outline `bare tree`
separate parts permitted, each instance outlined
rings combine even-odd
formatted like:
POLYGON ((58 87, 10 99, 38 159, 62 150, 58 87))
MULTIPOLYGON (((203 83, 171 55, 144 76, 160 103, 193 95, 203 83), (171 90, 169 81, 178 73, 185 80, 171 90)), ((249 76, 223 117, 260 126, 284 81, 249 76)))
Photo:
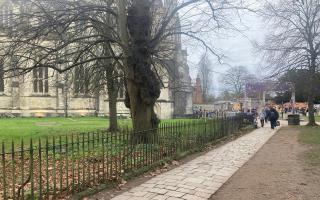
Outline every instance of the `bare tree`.
MULTIPOLYGON (((118 80, 119 62, 115 62, 116 56, 112 54, 113 50, 108 42, 104 42, 102 35, 106 38, 114 38, 115 17, 115 13, 112 9, 114 1, 104 1, 104 8, 100 8, 94 6, 93 10, 89 10, 91 5, 80 1, 74 4, 68 4, 63 8, 63 1, 57 1, 55 5, 49 1, 42 1, 28 1, 24 2, 20 5, 13 1, 11 13, 0 16, 6 19, 7 23, 2 23, 1 25, 4 31, 1 42, 8 46, 2 46, 3 53, 2 57, 8 61, 16 54, 19 59, 20 66, 18 75, 30 72, 34 68, 43 66, 50 67, 61 73, 64 73, 64 77, 68 79, 63 81, 65 105, 65 116, 68 116, 68 97, 75 79, 83 79, 77 87, 80 88, 86 88, 84 93, 94 95, 96 99, 96 110, 99 106, 100 91, 108 84, 107 88, 109 99, 109 130, 113 131, 117 130, 117 113, 116 108, 119 85, 117 84, 118 80), (85 78, 82 73, 76 77, 68 72, 79 68, 84 68, 87 72, 85 78), (103 12, 105 8, 108 12, 103 12), (19 44, 20 48, 15 47, 19 44), (89 72, 91 75, 87 76, 89 72), (75 7, 78 9, 76 12, 75 7)), ((7 68, 7 76, 11 76, 11 68, 7 68)))
POLYGON ((11 13, 11 23, 2 27, 4 31, 1 40, 1 56, 5 61, 14 55, 19 57, 20 66, 17 70, 21 73, 26 73, 36 67, 47 66, 61 73, 82 65, 92 69, 91 72, 99 72, 98 61, 113 60, 108 63, 118 63, 122 68, 126 81, 126 106, 130 109, 134 129, 138 131, 156 128, 159 122, 154 110, 154 105, 160 94, 162 83, 160 70, 164 68, 171 71, 166 62, 174 50, 174 46, 170 45, 176 36, 183 35, 191 38, 200 43, 210 52, 219 58, 219 53, 205 41, 201 34, 210 32, 217 33, 219 29, 234 28, 227 18, 242 8, 242 0, 226 0, 217 2, 212 0, 167 1, 167 5, 163 7, 160 0, 120 0, 116 1, 108 0, 93 0, 89 1, 75 0, 57 0, 53 1, 45 0, 30 0, 22 6, 31 8, 27 12, 11 13), (202 23, 196 23, 188 18, 201 15, 202 23), (55 61, 58 55, 64 55, 58 66, 55 61), (106 45, 109 51, 106 55, 103 50, 106 45), (98 31, 93 27, 101 27, 104 31, 98 31), (179 20, 178 11, 183 13, 179 20), (187 24, 178 23, 181 20, 187 24), (182 20, 186 16, 190 17, 182 20), (108 16, 109 20, 104 19, 108 16))
POLYGON ((231 92, 229 90, 226 90, 222 91, 223 92, 219 95, 218 99, 221 100, 225 101, 229 101, 233 99, 233 95, 229 93, 231 92))
POLYGON ((263 51, 266 59, 271 65, 270 69, 272 75, 279 75, 294 69, 307 69, 309 73, 308 79, 306 81, 309 88, 308 95, 309 125, 316 125, 315 121, 314 112, 315 89, 316 71, 319 70, 320 38, 320 0, 280 0, 278 1, 266 1, 265 4, 263 13, 267 21, 272 27, 272 32, 269 33, 267 37, 264 45, 260 47, 263 51))
POLYGON ((224 75, 223 74, 222 80, 225 87, 231 93, 234 98, 239 98, 243 97, 246 83, 248 80, 252 79, 253 76, 250 77, 249 73, 246 67, 240 66, 235 66, 237 67, 232 67, 228 69, 224 75))
MULTIPOLYGON (((228 20, 228 13, 234 13, 234 11, 240 9, 242 1, 235 1, 229 0, 223 1, 201 0, 177 1, 173 1, 163 15, 159 16, 155 28, 152 28, 152 16, 150 12, 151 8, 150 2, 157 2, 148 0, 133 0, 128 9, 127 25, 130 39, 127 63, 127 106, 130 107, 134 126, 136 130, 147 129, 151 129, 157 126, 158 120, 153 110, 154 104, 160 93, 160 80, 152 68, 152 58, 163 57, 163 51, 159 50, 164 42, 173 35, 183 35, 194 39, 199 42, 211 53, 220 58, 219 53, 201 37, 201 33, 213 32, 227 27, 231 24, 228 20), (192 13, 192 16, 202 16, 200 23, 195 23, 189 20, 185 20, 190 23, 188 24, 173 23, 177 16, 178 12, 187 9, 186 13, 192 13), (157 53, 161 52, 159 57, 157 53)), ((180 21, 183 21, 180 17, 180 21)))

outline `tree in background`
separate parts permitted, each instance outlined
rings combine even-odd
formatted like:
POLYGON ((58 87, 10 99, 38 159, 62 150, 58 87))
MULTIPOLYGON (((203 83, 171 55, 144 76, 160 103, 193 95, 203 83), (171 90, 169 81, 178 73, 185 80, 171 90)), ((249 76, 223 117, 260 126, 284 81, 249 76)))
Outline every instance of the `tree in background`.
POLYGON ((229 92, 229 94, 231 94, 233 98, 237 98, 238 99, 244 97, 245 87, 245 86, 248 81, 252 81, 255 79, 253 75, 250 75, 250 74, 246 67, 240 66, 236 66, 228 69, 225 73, 222 78, 222 81, 224 86, 229 92))
MULTIPOLYGON (((306 102, 308 101, 309 91, 310 91, 307 84, 303 84, 308 77, 308 70, 304 69, 299 69, 295 70, 290 70, 284 74, 279 78, 279 83, 285 84, 289 82, 294 84, 295 86, 295 93, 296 97, 295 97, 297 102, 306 102)), ((278 95, 275 99, 276 103, 280 104, 284 102, 289 102, 291 99, 291 95, 292 97, 291 91, 289 91, 278 95)), ((320 73, 317 73, 316 76, 315 96, 315 100, 314 103, 320 103, 320 73)))
POLYGON ((264 53, 266 61, 271 65, 266 68, 272 76, 278 76, 291 70, 300 69, 305 69, 307 73, 305 78, 303 84, 307 86, 308 94, 309 125, 313 126, 316 125, 314 113, 314 104, 316 89, 317 70, 319 72, 320 59, 319 61, 320 49, 320 4, 319 0, 286 0, 272 1, 266 0, 263 13, 267 22, 271 27, 264 44, 260 48, 264 53))
POLYGON ((233 95, 231 94, 230 94, 229 90, 225 90, 220 94, 218 99, 221 100, 225 101, 229 101, 233 99, 233 95))

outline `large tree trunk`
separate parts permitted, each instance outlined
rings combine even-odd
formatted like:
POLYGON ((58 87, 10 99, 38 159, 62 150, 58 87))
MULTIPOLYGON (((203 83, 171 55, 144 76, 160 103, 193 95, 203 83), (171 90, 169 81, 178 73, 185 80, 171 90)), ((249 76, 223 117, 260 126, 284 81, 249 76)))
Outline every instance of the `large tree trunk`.
MULTIPOLYGON (((126 81, 126 106, 130 108, 134 131, 140 131, 153 129, 157 127, 159 123, 159 121, 154 111, 154 106, 160 95, 160 83, 157 76, 151 68, 151 54, 150 43, 151 25, 150 0, 134 0, 131 6, 128 10, 128 16, 127 20, 129 33, 131 40, 129 46, 127 63, 128 67, 126 81)), ((144 140, 148 140, 146 136, 144 140)))
POLYGON ((107 89, 109 101, 109 131, 114 132, 116 132, 118 129, 117 116, 117 103, 118 91, 119 83, 118 85, 117 75, 115 67, 110 64, 107 68, 106 72, 107 84, 107 89))
POLYGON ((314 94, 309 94, 308 101, 308 111, 309 117, 308 115, 309 121, 308 125, 311 126, 315 126, 317 125, 315 120, 314 105, 314 94))
POLYGON ((113 90, 108 88, 109 106, 109 131, 114 132, 116 132, 118 130, 117 115, 117 92, 116 92, 113 90))
POLYGON ((143 94, 147 88, 145 87, 147 86, 129 80, 127 88, 128 92, 126 99, 127 98, 126 102, 129 103, 128 107, 130 107, 131 114, 133 126, 134 131, 139 131, 150 130, 158 127, 159 121, 156 114, 155 115, 154 108, 155 102, 157 98, 155 98, 148 96, 144 96, 143 94))
POLYGON ((68 94, 69 90, 68 89, 68 85, 66 84, 69 84, 68 79, 68 73, 67 75, 66 73, 63 87, 64 101, 64 114, 65 118, 68 118, 69 117, 68 112, 68 106, 69 108, 68 101, 68 94))
POLYGON ((311 56, 311 64, 309 70, 309 75, 310 81, 309 86, 308 103, 308 111, 309 117, 308 115, 309 121, 308 125, 311 126, 315 126, 317 125, 315 120, 314 105, 315 96, 315 92, 316 70, 316 56, 311 56))
POLYGON ((100 93, 99 89, 95 89, 97 90, 95 93, 95 117, 99 117, 100 105, 100 93))

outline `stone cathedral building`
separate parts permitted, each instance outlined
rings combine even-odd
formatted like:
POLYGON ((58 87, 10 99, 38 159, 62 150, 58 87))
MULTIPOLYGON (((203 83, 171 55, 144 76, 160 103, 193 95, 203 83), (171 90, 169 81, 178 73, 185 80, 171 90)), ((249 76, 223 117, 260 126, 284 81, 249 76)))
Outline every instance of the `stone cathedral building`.
MULTIPOLYGON (((0 116, 46 117, 47 116, 86 116, 91 115, 108 116, 109 112, 108 101, 108 97, 105 90, 97 94, 92 94, 87 92, 84 80, 78 77, 78 74, 86 73, 84 69, 76 69, 70 72, 63 74, 59 74, 51 69, 47 68, 38 68, 27 74, 15 77, 4 78, 4 70, 8 67, 14 67, 16 64, 14 60, 8 64, 0 63, 0 116), (71 82, 67 77, 74 76, 71 82)), ((170 64, 170 68, 174 69, 172 74, 163 80, 164 86, 161 91, 161 95, 157 102, 155 110, 160 118, 171 118, 174 116, 181 116, 192 113, 192 93, 191 80, 189 74, 189 69, 187 63, 187 52, 181 48, 181 38, 178 36, 174 39, 175 53, 173 60, 170 64)), ((118 103, 117 107, 119 116, 129 116, 131 112, 124 106, 124 89, 120 87, 118 97, 118 103)), ((0 0, 0 12, 4 14, 11 14, 13 6, 9 0, 0 0)), ((9 18, 1 17, 0 24, 10 23, 9 18)), ((162 1, 158 1, 159 6, 165 6, 162 1)))

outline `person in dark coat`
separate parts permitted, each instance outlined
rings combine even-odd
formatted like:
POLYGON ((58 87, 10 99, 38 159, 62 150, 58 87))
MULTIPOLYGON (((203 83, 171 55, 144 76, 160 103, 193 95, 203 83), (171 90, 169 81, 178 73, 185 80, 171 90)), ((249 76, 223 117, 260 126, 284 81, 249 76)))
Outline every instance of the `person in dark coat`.
POLYGON ((268 105, 265 109, 265 114, 266 112, 265 117, 265 123, 268 123, 269 119, 270 112, 270 108, 268 105))
POLYGON ((268 113, 268 118, 271 124, 271 129, 274 129, 277 125, 277 121, 279 118, 279 114, 275 108, 271 107, 268 113))

